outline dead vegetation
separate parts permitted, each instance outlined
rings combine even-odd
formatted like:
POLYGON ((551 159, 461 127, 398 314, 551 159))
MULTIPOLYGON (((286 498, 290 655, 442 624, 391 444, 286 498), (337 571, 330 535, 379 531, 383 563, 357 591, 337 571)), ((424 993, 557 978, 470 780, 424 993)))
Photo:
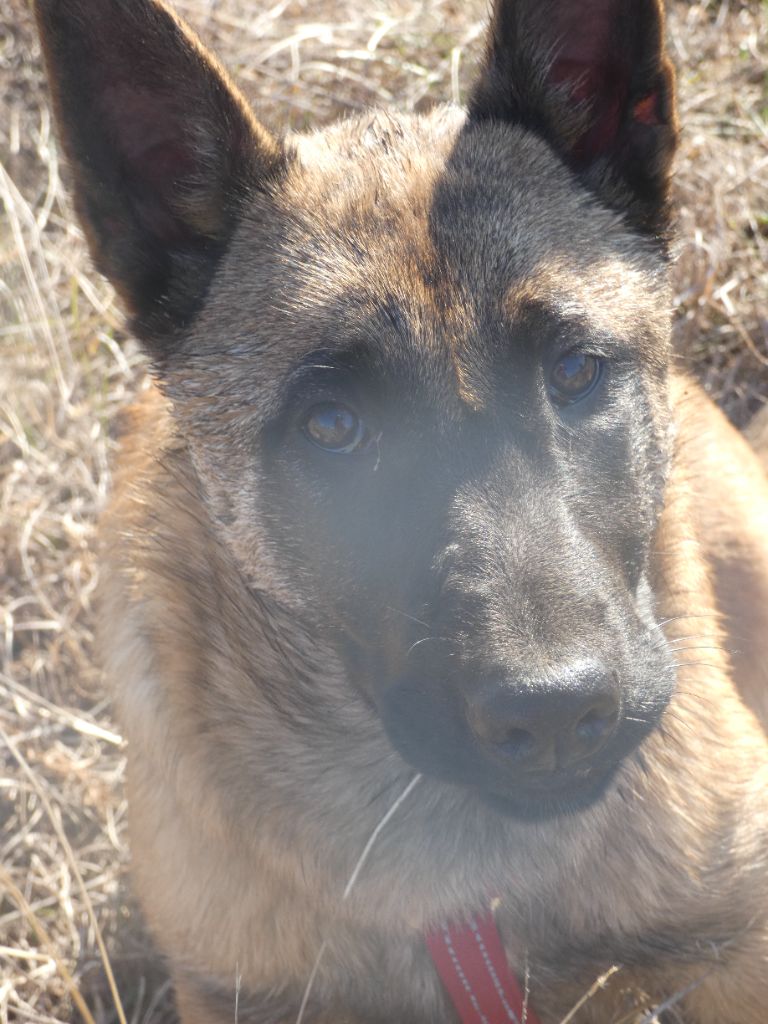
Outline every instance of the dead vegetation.
MULTIPOLYGON (((31 1024, 82 1019, 108 1024, 121 1019, 98 947, 103 936, 128 1022, 154 1024, 174 1020, 168 986, 149 949, 127 891, 126 809, 121 787, 123 759, 93 651, 94 522, 108 486, 111 423, 136 386, 143 364, 134 344, 124 336, 109 286, 92 273, 65 194, 31 19, 25 0, 5 0, 0 18, 0 188, 4 208, 0 243, 0 1021, 31 1024)), ((697 369, 710 391, 739 425, 768 397, 768 10, 764 2, 674 0, 669 21, 672 52, 680 70, 684 140, 679 165, 680 232, 676 326, 680 358, 697 369)), ((276 0, 180 0, 176 6, 222 56, 267 123, 301 128, 368 105, 396 103, 407 108, 464 95, 485 20, 485 0, 276 0)))

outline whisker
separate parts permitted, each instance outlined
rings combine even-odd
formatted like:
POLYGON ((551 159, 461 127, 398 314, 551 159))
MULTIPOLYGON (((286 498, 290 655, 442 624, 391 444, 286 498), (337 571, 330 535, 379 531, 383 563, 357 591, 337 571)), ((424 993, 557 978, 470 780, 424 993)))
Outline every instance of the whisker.
POLYGON ((695 733, 696 731, 692 724, 669 709, 667 709, 664 716, 690 731, 695 733))
POLYGON ((719 645, 694 645, 696 646, 670 648, 671 652, 676 654, 690 651, 705 650, 712 650, 731 655, 737 655, 741 653, 739 650, 726 648, 719 645))
MULTIPOLYGON (((674 643, 680 640, 690 638, 713 636, 719 635, 720 631, 713 627, 711 632, 699 634, 693 634, 688 637, 676 637, 670 638, 664 637, 664 643, 674 643)), ((731 638, 745 642, 749 642, 752 638, 735 632, 729 627, 724 627, 724 632, 731 638)), ((688 618, 688 616, 684 616, 681 618, 688 618)))
POLYGON ((691 634, 679 637, 677 637, 665 640, 664 646, 669 646, 689 640, 704 639, 710 638, 713 634, 708 634, 691 634))
POLYGON ((411 614, 393 606, 387 605, 384 607, 390 611, 394 612, 426 628, 431 628, 429 623, 427 623, 411 614))
POLYGON ((711 632, 712 633, 689 634, 682 636, 669 638, 663 637, 653 644, 653 650, 658 651, 673 650, 681 643, 694 640, 710 640, 719 645, 719 633, 711 632))
POLYGON ((674 668, 679 669, 691 667, 706 667, 721 672, 724 666, 700 661, 694 662, 674 662, 674 668))
POLYGON ((411 645, 406 653, 406 659, 412 653, 415 648, 426 642, 437 641, 447 642, 447 638, 438 636, 426 636, 411 645))
POLYGON ((698 691, 678 689, 676 695, 694 699, 710 707, 716 707, 716 702, 711 697, 698 691))
MULTIPOLYGON (((665 638, 662 642, 662 646, 666 646, 676 644, 686 640, 697 639, 716 639, 720 636, 719 632, 713 631, 711 632, 701 633, 669 638, 665 638)), ((727 637, 747 643, 751 642, 753 638, 740 634, 735 633, 731 630, 727 630, 727 637)))
POLYGON ((691 618, 714 618, 718 619, 722 617, 723 613, 718 611, 717 612, 703 613, 681 613, 659 621, 657 625, 661 627, 675 621, 691 618))

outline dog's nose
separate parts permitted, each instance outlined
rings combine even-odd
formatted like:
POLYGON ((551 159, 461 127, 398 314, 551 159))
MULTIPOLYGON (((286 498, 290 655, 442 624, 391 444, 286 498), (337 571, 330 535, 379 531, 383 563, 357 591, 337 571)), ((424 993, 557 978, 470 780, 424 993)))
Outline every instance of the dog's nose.
POLYGON ((508 766, 522 773, 544 774, 572 766, 596 754, 607 742, 615 730, 620 715, 620 694, 617 678, 598 663, 582 663, 574 667, 566 666, 539 682, 522 684, 514 678, 499 676, 483 680, 466 696, 467 718, 472 732, 482 745, 503 757, 508 766))

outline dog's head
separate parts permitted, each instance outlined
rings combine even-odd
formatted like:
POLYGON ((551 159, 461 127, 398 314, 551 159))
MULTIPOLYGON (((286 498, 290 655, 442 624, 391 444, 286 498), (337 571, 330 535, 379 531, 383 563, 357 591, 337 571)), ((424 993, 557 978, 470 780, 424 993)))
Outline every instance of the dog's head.
POLYGON ((98 267, 114 282, 171 398, 217 529, 250 585, 292 610, 344 665, 347 684, 378 713, 396 749, 418 769, 476 790, 512 814, 546 814, 596 798, 620 762, 658 721, 673 680, 656 625, 647 560, 665 489, 669 423, 666 389, 669 335, 665 247, 669 167, 676 137, 671 73, 663 51, 660 0, 497 0, 484 64, 466 112, 442 107, 425 116, 370 114, 306 137, 277 141, 252 116, 209 56, 158 0, 37 0, 38 16, 79 211, 98 267))

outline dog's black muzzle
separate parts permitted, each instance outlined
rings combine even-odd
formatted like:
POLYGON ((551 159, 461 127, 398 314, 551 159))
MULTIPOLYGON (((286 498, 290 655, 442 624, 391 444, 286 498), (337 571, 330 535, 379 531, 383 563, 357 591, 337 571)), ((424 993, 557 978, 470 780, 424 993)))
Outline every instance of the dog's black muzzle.
MULTIPOLYGON (((636 609, 630 607, 603 615, 581 616, 581 630, 570 642, 575 655, 563 656, 570 643, 559 631, 560 641, 529 643, 527 658, 514 651, 489 669, 487 659, 469 661, 460 650, 424 643, 408 661, 408 669, 396 681, 374 687, 374 699, 392 744, 418 770, 448 782, 473 787, 490 803, 504 812, 527 817, 548 816, 588 805, 602 795, 618 767, 657 725, 674 687, 674 670, 670 656, 651 620, 644 624, 636 609), (584 655, 588 636, 593 637, 594 656, 584 655)), ((480 637, 474 645, 475 650, 493 648, 480 637)))

